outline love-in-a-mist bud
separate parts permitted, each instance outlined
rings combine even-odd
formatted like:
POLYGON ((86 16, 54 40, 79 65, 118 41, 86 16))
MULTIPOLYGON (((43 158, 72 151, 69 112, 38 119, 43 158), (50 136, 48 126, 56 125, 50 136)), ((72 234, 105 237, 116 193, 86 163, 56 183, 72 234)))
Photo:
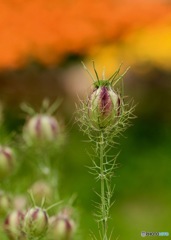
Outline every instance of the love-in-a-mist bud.
POLYGON ((27 198, 23 195, 17 195, 19 196, 15 196, 13 199, 13 208, 19 211, 24 211, 22 210, 26 209, 27 205, 27 198))
POLYGON ((41 141, 45 142, 48 141, 52 141, 57 138, 57 137, 59 133, 59 126, 57 120, 53 117, 49 115, 42 114, 38 114, 29 119, 29 120, 24 128, 24 138, 28 141, 41 141))
POLYGON ((12 202, 10 196, 4 192, 2 191, 0 191, 0 215, 7 214, 7 213, 11 207, 12 206, 12 202))
POLYGON ((90 96, 88 103, 88 111, 89 117, 93 125, 97 126, 95 127, 103 128, 108 126, 108 124, 114 123, 117 119, 120 113, 120 103, 121 101, 119 95, 114 91, 110 85, 109 83, 105 85, 104 81, 104 85, 98 86, 97 85, 90 96))
POLYGON ((23 230, 28 237, 36 238, 37 237, 43 236, 46 232, 48 228, 48 216, 45 210, 44 210, 40 208, 37 207, 29 209, 24 218, 23 230))
POLYGON ((10 213, 5 220, 4 225, 4 229, 7 235, 10 240, 23 239, 25 239, 25 236, 23 232, 22 233, 22 228, 23 220, 24 216, 22 212, 18 211, 14 211, 10 213))
POLYGON ((15 156, 13 151, 10 147, 4 146, 0 146, 0 179, 4 178, 11 174, 13 171, 14 170, 16 161, 15 160, 15 156))
POLYGON ((73 235, 74 235, 76 229, 76 225, 73 219, 69 216, 67 216, 67 214, 60 213, 59 215, 55 217, 51 217, 49 230, 49 234, 52 239, 65 240, 69 240, 73 239, 73 235))
POLYGON ((52 198, 52 189, 50 185, 46 182, 42 180, 40 180, 36 182, 32 185, 30 189, 34 197, 36 203, 39 204, 41 203, 43 198, 45 198, 47 202, 48 201, 52 198))

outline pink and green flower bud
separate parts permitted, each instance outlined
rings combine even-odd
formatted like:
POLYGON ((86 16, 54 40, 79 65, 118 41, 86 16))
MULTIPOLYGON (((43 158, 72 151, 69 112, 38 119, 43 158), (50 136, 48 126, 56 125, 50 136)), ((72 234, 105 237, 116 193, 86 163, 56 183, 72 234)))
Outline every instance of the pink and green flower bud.
POLYGON ((23 230, 28 237, 38 237, 43 236, 45 235, 48 228, 48 216, 45 210, 41 209, 42 208, 34 207, 36 208, 31 208, 26 214, 24 218, 23 230))
POLYGON ((12 206, 12 202, 10 196, 2 191, 0 191, 0 215, 7 214, 7 213, 11 207, 12 206))
POLYGON ((116 122, 118 115, 119 117, 120 111, 120 103, 121 101, 119 95, 113 90, 111 86, 106 84, 101 86, 96 87, 90 96, 88 104, 88 111, 89 117, 93 125, 100 128, 104 128, 113 123, 116 122))
POLYGON ((0 146, 0 179, 4 178, 10 175, 13 171, 14 170, 16 161, 15 162, 15 157, 14 153, 12 149, 6 146, 0 146))
POLYGON ((46 182, 42 180, 35 182, 31 187, 30 189, 34 197, 35 201, 37 204, 41 204, 43 198, 45 198, 47 202, 51 200, 52 196, 52 189, 50 185, 46 182))
POLYGON ((38 114, 29 119, 24 129, 24 137, 26 140, 27 141, 42 141, 40 142, 52 141, 56 139, 58 137, 59 133, 59 126, 57 120, 53 117, 48 115, 42 114, 38 114))
POLYGON ((76 226, 74 220, 68 216, 66 215, 68 214, 61 214, 61 213, 56 217, 51 217, 50 220, 50 226, 49 231, 50 239, 66 240, 70 240, 73 239, 74 234, 76 230, 76 226))
POLYGON ((14 211, 10 213, 7 217, 4 223, 4 229, 7 235, 10 240, 23 239, 25 239, 24 233, 22 231, 22 227, 24 216, 22 212, 18 211, 14 211))

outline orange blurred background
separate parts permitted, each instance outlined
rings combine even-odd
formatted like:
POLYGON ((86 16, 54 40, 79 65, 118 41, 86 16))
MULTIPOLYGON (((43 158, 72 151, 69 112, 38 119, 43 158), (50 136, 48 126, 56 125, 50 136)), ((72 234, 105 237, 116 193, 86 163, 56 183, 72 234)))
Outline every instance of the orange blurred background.
POLYGON ((171 3, 167 0, 152 0, 148 1, 140 0, 98 0, 94 1, 88 0, 30 0, 26 1, 16 0, 0 0, 0 93, 3 100, 10 103, 10 105, 15 105, 23 101, 40 101, 45 97, 49 97, 53 99, 65 95, 73 98, 77 94, 82 94, 90 84, 89 78, 83 71, 80 63, 82 59, 91 70, 92 66, 91 59, 95 60, 99 73, 105 66, 107 77, 114 72, 123 61, 123 70, 129 66, 133 69, 128 74, 134 81, 138 76, 146 78, 155 67, 165 72, 170 72, 171 64, 171 3))
POLYGON ((26 1, 16 0, 0 0, 0 68, 5 69, 22 67, 30 62, 30 60, 35 59, 46 65, 51 65, 63 62, 68 55, 72 54, 80 56, 89 56, 89 58, 99 58, 103 57, 107 58, 103 62, 109 61, 118 62, 128 60, 129 64, 145 61, 155 61, 156 63, 165 67, 170 67, 171 53, 171 48, 170 44, 171 38, 171 3, 167 0, 119 0, 97 0, 93 1, 89 0, 30 0, 26 1))

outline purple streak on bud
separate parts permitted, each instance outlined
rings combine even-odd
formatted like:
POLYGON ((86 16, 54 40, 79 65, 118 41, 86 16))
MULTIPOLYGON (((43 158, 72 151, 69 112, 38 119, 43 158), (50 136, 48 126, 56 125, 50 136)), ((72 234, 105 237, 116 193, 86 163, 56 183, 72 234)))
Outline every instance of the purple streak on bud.
POLYGON ((38 117, 35 125, 35 129, 38 136, 42 135, 41 134, 41 117, 38 117))
POLYGON ((58 131, 58 127, 56 122, 51 116, 50 120, 49 118, 50 124, 52 131, 53 135, 54 134, 55 136, 58 131))
POLYGON ((103 127, 107 127, 110 123, 111 124, 118 119, 116 118, 120 113, 120 100, 118 94, 110 87, 112 86, 101 86, 99 87, 94 89, 94 90, 91 94, 88 103, 88 112, 90 119, 95 127, 96 126, 97 126, 101 128, 103 127))
POLYGON ((10 168, 14 167, 13 166, 12 155, 11 156, 12 152, 11 154, 7 149, 3 148, 1 150, 2 154, 3 153, 7 160, 10 168))
POLYGON ((117 106, 118 104, 117 115, 119 116, 121 112, 121 101, 120 97, 118 97, 117 106))
POLYGON ((24 217, 23 213, 19 211, 18 212, 18 217, 19 219, 23 219, 24 217))
POLYGON ((44 211, 43 210, 44 216, 44 218, 47 225, 48 223, 48 217, 46 212, 44 211))
POLYGON ((100 96, 100 107, 102 115, 107 115, 110 111, 112 106, 112 102, 109 95, 107 87, 103 86, 101 89, 100 96))
POLYGON ((64 219, 65 223, 66 223, 66 227, 68 231, 71 231, 72 227, 71 223, 69 223, 71 222, 66 219, 64 219))
POLYGON ((39 212, 39 209, 38 208, 36 209, 35 210, 32 214, 32 217, 34 221, 36 219, 39 212))
POLYGON ((0 146, 0 178, 3 178, 7 176, 12 173, 13 168, 14 170, 15 162, 15 158, 14 153, 12 149, 6 146, 0 146))
POLYGON ((11 154, 8 152, 4 150, 6 149, 3 149, 1 150, 4 155, 5 155, 7 159, 11 159, 11 154))
POLYGON ((61 216, 63 215, 59 216, 58 216, 56 220, 58 222, 63 221, 65 224, 67 230, 70 231, 72 229, 72 225, 69 218, 66 216, 61 216))
POLYGON ((5 219, 5 224, 4 222, 5 226, 8 226, 10 221, 9 216, 5 219))

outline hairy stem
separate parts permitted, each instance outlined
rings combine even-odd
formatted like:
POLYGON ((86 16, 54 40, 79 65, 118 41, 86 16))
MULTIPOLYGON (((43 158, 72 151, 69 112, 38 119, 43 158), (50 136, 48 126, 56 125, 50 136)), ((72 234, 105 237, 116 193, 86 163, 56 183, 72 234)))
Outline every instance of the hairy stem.
POLYGON ((100 139, 100 167, 101 183, 101 209, 102 213, 101 211, 102 217, 101 221, 102 227, 102 240, 107 240, 107 223, 106 208, 105 185, 105 179, 104 162, 104 139, 103 132, 101 132, 100 139))

